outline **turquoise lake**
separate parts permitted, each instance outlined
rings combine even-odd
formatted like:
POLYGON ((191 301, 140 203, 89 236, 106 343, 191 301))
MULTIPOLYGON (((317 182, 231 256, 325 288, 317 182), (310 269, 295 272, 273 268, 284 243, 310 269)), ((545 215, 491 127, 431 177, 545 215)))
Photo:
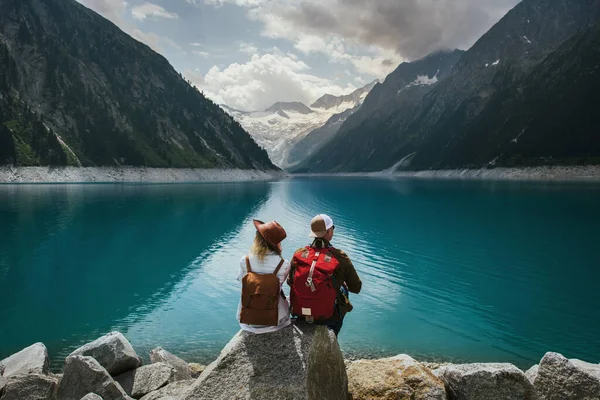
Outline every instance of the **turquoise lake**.
POLYGON ((235 315, 239 294, 237 278, 240 257, 246 253, 254 235, 251 219, 278 220, 289 234, 283 244, 285 257, 290 257, 295 249, 308 243, 308 225, 312 216, 323 211, 333 217, 337 229, 333 244, 349 253, 363 281, 363 292, 350 298, 356 309, 347 316, 339 340, 348 357, 375 357, 405 353, 421 359, 466 362, 511 362, 524 369, 539 361, 547 350, 592 362, 600 362, 600 184, 587 184, 347 178, 299 178, 273 182, 172 185, 0 185, 0 359, 40 340, 47 345, 55 369, 71 350, 112 330, 122 331, 146 360, 151 349, 159 345, 191 362, 210 363, 238 329, 235 315))

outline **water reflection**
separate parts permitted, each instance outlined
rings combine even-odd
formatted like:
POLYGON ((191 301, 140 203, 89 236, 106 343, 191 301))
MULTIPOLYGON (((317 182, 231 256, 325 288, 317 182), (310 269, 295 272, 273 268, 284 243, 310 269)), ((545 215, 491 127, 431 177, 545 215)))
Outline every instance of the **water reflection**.
POLYGON ((596 285, 600 278, 600 255, 597 251, 600 191, 599 186, 502 182, 427 181, 384 179, 322 178, 248 184, 151 186, 56 186, 19 189, 0 187, 0 295, 1 311, 0 350, 0 357, 40 339, 61 356, 77 345, 115 328, 123 331, 142 355, 158 344, 191 361, 210 362, 238 329, 235 316, 239 293, 237 278, 241 256, 247 251, 255 233, 250 219, 279 220, 289 235, 282 245, 288 259, 296 249, 309 243, 309 220, 319 212, 331 214, 337 227, 334 244, 349 253, 364 283, 361 295, 351 297, 356 309, 349 314, 340 338, 343 350, 351 355, 387 355, 405 353, 424 358, 464 361, 508 361, 526 368, 549 350, 562 352, 569 357, 600 361, 600 344, 594 336, 600 326, 595 316, 600 306, 596 285))
POLYGON ((63 355, 77 345, 115 328, 127 328, 117 321, 133 323, 161 303, 196 265, 193 261, 216 242, 225 241, 268 196, 268 184, 230 185, 146 186, 124 185, 0 186, 0 220, 2 224, 0 235, 0 263, 3 267, 0 279, 0 318, 3 327, 0 337, 0 358, 35 341, 43 341, 52 353, 63 355))

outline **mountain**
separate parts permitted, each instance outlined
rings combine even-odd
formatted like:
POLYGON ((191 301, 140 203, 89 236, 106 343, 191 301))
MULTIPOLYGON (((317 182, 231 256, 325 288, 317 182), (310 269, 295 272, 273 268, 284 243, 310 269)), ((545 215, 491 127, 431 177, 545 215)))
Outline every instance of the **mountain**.
MULTIPOLYGON (((405 62, 399 65, 392 73, 388 75, 383 83, 378 83, 374 85, 361 106, 352 113, 334 118, 321 128, 311 133, 290 152, 290 161, 296 162, 288 168, 297 172, 315 170, 325 170, 320 166, 327 162, 326 158, 331 146, 338 146, 338 137, 345 137, 345 132, 358 128, 362 129, 373 120, 375 121, 397 115, 405 110, 410 110, 410 106, 419 103, 432 86, 452 73, 454 65, 464 52, 459 50, 437 52, 414 62, 405 62)), ((368 146, 363 145, 359 140, 345 146, 350 151, 370 151, 368 146)), ((365 139, 367 145, 377 140, 376 135, 365 139)))
POLYGON ((315 129, 310 132, 303 138, 290 148, 288 155, 286 168, 293 170, 304 160, 309 158, 316 152, 327 144, 335 135, 346 119, 360 109, 362 103, 358 103, 354 108, 345 110, 341 113, 335 114, 329 118, 324 125, 315 129))
MULTIPOLYGON (((345 122, 328 147, 318 151, 302 165, 305 171, 376 171, 390 168, 431 169, 486 166, 496 158, 471 160, 457 156, 464 152, 483 155, 501 154, 496 152, 498 144, 497 140, 488 141, 488 131, 480 131, 477 127, 489 126, 488 118, 504 125, 505 120, 494 119, 500 103, 501 98, 523 101, 521 97, 514 97, 514 93, 521 94, 526 87, 531 93, 544 91, 530 87, 535 82, 545 82, 538 69, 569 38, 592 27, 600 17, 600 0, 524 0, 514 8, 458 59, 446 77, 438 77, 438 82, 426 89, 419 100, 406 98, 406 90, 398 89, 398 85, 392 85, 388 78, 372 90, 359 111, 345 122), (392 93, 397 89, 398 98, 393 100, 392 93), (534 72, 538 80, 532 81, 534 72), (469 141, 464 141, 468 131, 469 141)), ((560 157, 559 153, 549 151, 533 158, 524 155, 506 158, 507 154, 495 160, 494 165, 521 165, 544 163, 544 159, 560 157)), ((547 126, 549 130, 530 137, 530 147, 535 142, 540 149, 546 148, 547 138, 566 135, 558 129, 565 129, 564 125, 547 126)), ((540 120, 547 116, 540 114, 531 117, 540 120)), ((544 108, 528 107, 541 113, 544 108)), ((579 105, 583 99, 572 98, 579 105)), ((560 71, 564 70, 558 65, 554 65, 560 71)), ((587 109, 587 105, 581 104, 582 109, 587 109)))
POLYGON ((442 168, 511 166, 560 164, 565 165, 600 164, 600 57, 600 22, 593 27, 573 36, 524 76, 517 78, 514 70, 507 69, 499 79, 510 82, 493 95, 478 117, 468 124, 446 124, 449 133, 461 131, 459 135, 453 135, 450 142, 447 134, 438 134, 426 143, 412 161, 413 168, 425 168, 429 166, 438 166, 442 168))
POLYGON ((335 107, 339 107, 342 103, 357 103, 361 102, 364 97, 364 94, 370 92, 375 85, 379 82, 377 80, 365 86, 354 91, 348 95, 335 96, 328 94, 324 95, 316 101, 309 107, 313 108, 317 108, 330 109, 335 107))
POLYGON ((313 112, 311 109, 304 104, 300 102, 277 102, 270 107, 265 110, 265 112, 272 113, 276 113, 280 111, 284 112, 293 112, 303 114, 309 114, 313 112))
POLYGON ((0 147, 0 162, 21 165, 130 165, 160 167, 246 168, 275 169, 265 151, 259 147, 237 122, 183 79, 164 58, 118 29, 115 25, 73 0, 0 0, 0 147))
MULTIPOLYGON (((292 148, 312 131, 325 125, 332 116, 358 108, 374 84, 370 84, 355 91, 351 95, 339 96, 326 95, 321 98, 335 99, 327 106, 310 108, 299 102, 277 102, 264 111, 252 112, 239 111, 227 106, 222 107, 238 121, 253 137, 259 145, 266 149, 273 163, 283 168, 290 165, 289 155, 292 148)), ((299 161, 295 156, 293 162, 299 161)))

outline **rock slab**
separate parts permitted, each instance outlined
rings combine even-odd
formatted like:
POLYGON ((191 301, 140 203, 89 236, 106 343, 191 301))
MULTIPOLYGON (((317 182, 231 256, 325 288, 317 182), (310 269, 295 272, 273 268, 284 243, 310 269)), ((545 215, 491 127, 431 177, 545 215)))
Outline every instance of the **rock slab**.
POLYGON ((539 368, 539 365, 535 365, 533 366, 525 372, 525 375, 529 381, 533 384, 537 376, 539 368))
POLYGON ((179 381, 171 383, 164 387, 156 391, 152 392, 141 398, 141 400, 180 400, 184 394, 196 381, 195 379, 190 379, 192 380, 179 381))
POLYGON ((93 358, 113 376, 119 375, 123 373, 137 368, 142 365, 142 361, 133 348, 128 340, 119 332, 111 332, 81 347, 70 354, 69 357, 78 355, 81 356, 89 356, 93 358))
POLYGON ((575 359, 568 359, 557 353, 550 352, 545 354, 540 363, 537 375, 534 381, 534 386, 537 391, 540 400, 600 400, 600 365, 588 363, 575 359))
POLYGON ((436 372, 437 376, 445 383, 449 398, 453 400, 488 400, 492 399, 513 400, 535 400, 536 396, 534 387, 521 370, 511 364, 501 363, 477 363, 473 364, 452 365, 439 368, 436 372))
POLYGON ((104 400, 101 397, 93 393, 89 393, 80 400, 104 400))
POLYGON ((349 391, 353 399, 362 400, 446 400, 446 391, 443 382, 433 374, 430 370, 407 355, 399 355, 394 357, 374 360, 360 360, 350 362, 347 367, 349 386, 349 391))
POLYGON ((8 357, 0 362, 0 370, 3 370, 2 376, 6 378, 16 375, 31 374, 48 374, 49 370, 49 364, 48 351, 43 343, 36 343, 8 357))
POLYGON ((192 373, 190 367, 185 361, 160 347, 157 347, 150 352, 150 359, 152 363, 157 363, 159 362, 167 364, 175 368, 175 373, 171 381, 187 380, 192 378, 192 373))
POLYGON ((166 385, 174 374, 176 370, 171 366, 164 363, 153 363, 155 364, 146 365, 118 376, 115 379, 125 391, 129 395, 135 398, 139 398, 166 385))
POLYGON ((348 391, 345 364, 335 335, 325 327, 306 324, 294 324, 276 332, 261 334, 257 334, 241 331, 227 344, 216 361, 209 365, 203 373, 184 395, 182 400, 197 400, 201 399, 222 400, 238 399, 269 400, 276 399, 297 400, 347 400, 348 391))
POLYGON ((105 400, 129 400, 131 399, 117 382, 115 382, 106 369, 101 366, 93 357, 76 355, 67 357, 63 377, 59 385, 57 396, 58 400, 78 400, 90 393, 94 393, 100 396, 105 400))
POLYGON ((1 395, 2 400, 55 400, 57 391, 58 381, 57 379, 43 374, 32 373, 27 375, 14 375, 6 379, 6 383, 2 397, 1 395))

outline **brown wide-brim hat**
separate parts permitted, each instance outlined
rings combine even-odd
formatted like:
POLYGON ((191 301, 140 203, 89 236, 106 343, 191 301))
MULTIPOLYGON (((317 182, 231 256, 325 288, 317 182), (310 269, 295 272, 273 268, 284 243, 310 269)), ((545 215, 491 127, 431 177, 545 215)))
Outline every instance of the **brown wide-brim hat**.
POLYGON ((283 227, 275 221, 265 223, 259 220, 253 220, 255 228, 258 232, 272 249, 280 254, 282 250, 281 243, 287 236, 286 232, 283 227))

